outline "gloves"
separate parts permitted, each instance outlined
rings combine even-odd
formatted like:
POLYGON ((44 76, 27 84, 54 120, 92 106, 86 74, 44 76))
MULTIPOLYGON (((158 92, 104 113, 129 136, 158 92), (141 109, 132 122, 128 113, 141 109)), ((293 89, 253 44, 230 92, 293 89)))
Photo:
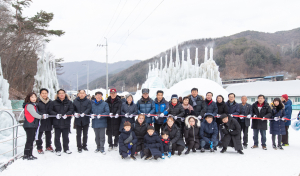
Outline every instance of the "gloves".
POLYGON ((164 113, 162 113, 158 116, 160 117, 164 117, 164 113))
MULTIPOLYGON (((244 117, 240 117, 240 119, 244 119, 244 117)), ((240 115, 243 116, 245 115, 240 115)))
POLYGON ((253 115, 253 117, 258 117, 255 115, 253 115))
POLYGON ((111 113, 109 114, 110 118, 113 118, 113 113, 111 113))
POLYGON ((185 118, 182 117, 181 120, 183 123, 185 120, 185 118))
POLYGON ((76 113, 74 114, 75 118, 79 118, 79 113, 76 113))
POLYGON ((49 115, 47 114, 43 114, 43 119, 47 119, 49 115))
POLYGON ((233 117, 233 114, 228 114, 232 117, 233 117))
POLYGON ((202 116, 200 115, 197 117, 200 121, 202 118, 202 116))
POLYGON ((165 159, 164 153, 162 153, 162 159, 165 159))
POLYGON ((154 116, 154 118, 158 120, 159 116, 154 116))
POLYGON ((57 114, 56 117, 58 119, 60 119, 62 115, 61 114, 57 114))
POLYGON ((260 120, 266 120, 266 118, 264 117, 260 120))
POLYGON ((101 118, 100 114, 96 116, 98 117, 96 118, 100 119, 101 118))
POLYGON ((94 119, 95 118, 95 114, 91 114, 91 118, 94 119))
POLYGON ((284 121, 285 121, 284 117, 282 117, 281 120, 284 121))
POLYGON ((246 116, 248 117, 246 118, 249 118, 250 120, 251 116, 250 114, 246 116))
POLYGON ((129 117, 127 112, 125 115, 126 119, 127 118, 129 117))
POLYGON ((149 118, 150 117, 150 113, 146 116, 149 118))
POLYGON ((81 116, 79 117, 84 117, 86 115, 83 113, 79 115, 81 116))
POLYGON ((178 117, 176 116, 174 116, 174 118, 176 121, 178 117))
POLYGON ((232 129, 228 129, 229 133, 230 132, 234 131, 232 129))
POLYGON ((168 157, 171 158, 171 152, 168 152, 168 157))
POLYGON ((221 124, 221 129, 225 129, 224 123, 222 126, 221 124))
POLYGON ((279 120, 279 117, 274 117, 274 120, 277 121, 279 120))
POLYGON ((68 118, 67 117, 66 113, 62 118, 64 119, 68 118))
POLYGON ((218 118, 220 118, 220 115, 218 114, 215 116, 218 118))
POLYGON ((118 118, 120 116, 117 114, 116 113, 115 118, 118 118))
POLYGON ((133 114, 131 114, 130 113, 129 118, 133 118, 133 114))
POLYGON ((133 143, 129 143, 128 145, 128 149, 131 149, 133 145, 133 143))

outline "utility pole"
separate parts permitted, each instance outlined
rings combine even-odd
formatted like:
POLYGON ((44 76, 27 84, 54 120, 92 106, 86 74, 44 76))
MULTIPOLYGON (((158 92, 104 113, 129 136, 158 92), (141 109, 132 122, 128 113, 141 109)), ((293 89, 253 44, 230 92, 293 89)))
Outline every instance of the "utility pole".
MULTIPOLYGON (((78 91, 78 71, 77 73, 77 93, 78 91)), ((75 75, 74 73, 73 75, 75 75)))
POLYGON ((106 49, 106 99, 108 96, 108 47, 107 38, 105 38, 106 42, 106 45, 97 44, 97 46, 102 47, 104 47, 105 45, 106 49))
POLYGON ((89 86, 89 64, 88 63, 86 64, 81 64, 87 66, 87 94, 88 96, 89 86))

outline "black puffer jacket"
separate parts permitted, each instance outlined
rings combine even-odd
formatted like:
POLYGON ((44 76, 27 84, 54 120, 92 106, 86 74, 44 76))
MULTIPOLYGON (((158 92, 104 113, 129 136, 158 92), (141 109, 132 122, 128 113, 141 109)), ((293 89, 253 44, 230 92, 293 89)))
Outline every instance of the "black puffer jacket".
POLYGON ((204 100, 201 96, 197 95, 196 104, 198 105, 194 106, 193 106, 193 102, 191 98, 190 99, 189 104, 192 105, 194 109, 194 112, 196 116, 202 115, 200 116, 204 117, 204 115, 206 112, 206 104, 204 100))
MULTIPOLYGON (((106 135, 110 135, 117 136, 120 134, 119 127, 120 127, 121 117, 115 118, 116 117, 109 118, 111 117, 108 117, 107 122, 107 126, 106 135)), ((109 96, 107 100, 104 102, 107 102, 109 106, 110 112, 110 113, 121 115, 121 111, 122 101, 120 96, 117 96, 113 102, 112 104, 112 101, 111 96, 109 96)))
MULTIPOLYGON (((272 114, 272 111, 267 101, 265 101, 263 106, 262 107, 260 111, 259 112, 258 106, 258 102, 255 102, 252 106, 252 118, 255 115, 260 118, 264 118, 263 117, 267 118, 271 118, 272 114)), ((268 120, 252 119, 252 129, 256 129, 267 130, 268 126, 268 120)))
MULTIPOLYGON (((62 101, 58 98, 51 102, 49 109, 49 113, 50 115, 54 115, 61 114, 62 116, 66 114, 67 115, 72 115, 74 112, 74 110, 72 102, 70 101, 68 96, 66 95, 65 99, 62 101)), ((71 117, 73 116, 69 116, 65 119, 62 118, 58 119, 55 116, 53 119, 53 127, 62 129, 65 128, 70 128, 71 122, 71 117)))
POLYGON ((91 111, 92 108, 91 101, 86 97, 82 99, 81 100, 78 96, 73 102, 74 108, 74 113, 79 113, 79 116, 78 118, 75 118, 75 125, 78 126, 84 126, 89 124, 90 122, 90 117, 86 115, 89 115, 91 111), (85 115, 84 117, 81 117, 80 114, 81 114, 84 113, 85 115))
POLYGON ((122 129, 123 129, 125 121, 129 121, 132 125, 135 121, 135 115, 138 115, 137 114, 137 108, 136 103, 135 105, 132 101, 131 104, 128 104, 127 100, 126 102, 123 102, 121 108, 121 115, 126 115, 124 114, 132 115, 130 114, 134 115, 132 118, 128 118, 124 116, 121 117, 121 121, 119 129, 120 133, 122 129))
MULTIPOLYGON (((181 103, 178 102, 174 107, 171 102, 169 104, 168 115, 171 115, 175 117, 175 116, 180 117, 184 117, 185 115, 185 111, 181 103)), ((181 123, 181 118, 178 118, 175 120, 181 123)), ((179 128, 182 125, 178 125, 179 128)))
POLYGON ((178 145, 185 146, 185 144, 181 135, 181 129, 177 126, 181 126, 180 125, 178 121, 175 121, 175 122, 172 126, 170 131, 169 128, 166 122, 163 126, 162 124, 162 131, 169 131, 169 137, 171 141, 169 141, 173 144, 176 143, 178 145))
POLYGON ((226 123, 221 125, 222 131, 224 135, 224 136, 221 140, 223 145, 226 146, 230 146, 235 148, 235 150, 243 150, 243 148, 241 142, 241 128, 237 120, 228 115, 228 122, 226 123))
POLYGON ((137 145, 140 145, 144 143, 144 137, 147 133, 147 131, 148 125, 144 119, 144 121, 141 126, 140 123, 139 125, 138 118, 135 122, 135 123, 132 124, 132 131, 134 131, 137 138, 137 145))
MULTIPOLYGON (((41 123, 39 131, 41 132, 46 131, 50 131, 52 130, 53 120, 55 118, 49 118, 45 119, 41 119, 41 123)), ((52 101, 50 99, 46 104, 42 101, 40 100, 42 99, 38 99, 39 101, 37 105, 38 112, 41 114, 50 114, 49 111, 50 105, 52 101)))
MULTIPOLYGON (((224 114, 228 114, 228 108, 225 102, 224 103, 224 99, 221 103, 216 102, 218 103, 216 103, 218 108, 218 114, 220 115, 224 114)), ((216 121, 218 125, 222 124, 223 123, 221 119, 219 118, 217 118, 216 121)))
POLYGON ((200 142, 200 134, 199 136, 200 128, 200 121, 197 119, 195 119, 195 123, 194 127, 191 127, 189 123, 189 119, 194 116, 190 116, 186 117, 185 121, 184 134, 185 142, 188 143, 190 141, 194 141, 199 144, 200 142))

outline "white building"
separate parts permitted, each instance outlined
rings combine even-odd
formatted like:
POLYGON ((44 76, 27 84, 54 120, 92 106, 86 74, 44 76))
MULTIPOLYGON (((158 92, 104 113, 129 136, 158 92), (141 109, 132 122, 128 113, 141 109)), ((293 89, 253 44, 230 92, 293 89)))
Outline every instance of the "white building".
POLYGON ((289 81, 285 81, 265 82, 256 82, 246 83, 234 84, 230 85, 225 89, 230 93, 235 93, 236 95, 236 100, 239 104, 241 101, 241 97, 245 94, 248 98, 248 103, 253 103, 257 101, 257 97, 259 94, 263 94, 266 98, 266 100, 270 103, 275 98, 280 98, 282 94, 287 94, 294 105, 296 105, 300 104, 300 80, 293 80, 289 81))

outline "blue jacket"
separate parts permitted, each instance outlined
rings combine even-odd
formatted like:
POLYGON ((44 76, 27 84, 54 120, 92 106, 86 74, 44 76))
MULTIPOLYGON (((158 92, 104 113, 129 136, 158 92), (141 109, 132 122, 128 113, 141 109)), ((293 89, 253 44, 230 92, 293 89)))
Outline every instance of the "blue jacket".
MULTIPOLYGON (((276 121, 274 120, 270 120, 270 134, 279 135, 286 135, 285 124, 285 122, 281 120, 276 121)), ((286 117, 285 111, 286 110, 282 109, 278 111, 277 110, 274 106, 275 105, 271 105, 272 113, 272 117, 270 118, 274 119, 274 117, 278 117, 283 118, 281 117, 286 117)))
POLYGON ((162 142, 159 136, 155 131, 151 137, 148 133, 144 136, 144 149, 149 149, 151 153, 151 155, 156 156, 157 156, 161 157, 163 152, 163 147, 162 142))
MULTIPOLYGON (((128 101, 124 102, 123 101, 121 108, 121 115, 125 115, 126 114, 131 115, 129 114, 137 115, 137 107, 135 103, 134 105, 133 101, 129 106, 127 102, 128 101)), ((133 118, 128 118, 124 116, 121 117, 121 122, 119 130, 121 132, 124 126, 125 121, 129 121, 132 125, 135 121, 135 116, 131 117, 133 118)))
POLYGON ((200 136, 207 144, 210 141, 217 141, 218 130, 217 123, 213 121, 213 122, 209 124, 206 120, 202 120, 204 121, 201 124, 200 132, 200 136))
POLYGON ((216 102, 215 102, 211 100, 211 103, 207 103, 207 101, 205 101, 207 106, 206 107, 206 113, 211 113, 215 116, 216 116, 218 112, 218 108, 216 102))
MULTIPOLYGON (((226 102, 226 104, 228 108, 228 114, 237 115, 241 114, 240 113, 239 104, 234 101, 232 105, 230 105, 229 100, 226 102)), ((238 118, 233 116, 234 119, 238 120, 238 118)))
MULTIPOLYGON (((291 119, 292 111, 292 103, 290 99, 288 99, 285 103, 284 101, 285 110, 286 118, 291 119)), ((291 125, 291 120, 287 120, 287 122, 285 122, 285 126, 287 126, 291 125)))
POLYGON ((137 138, 135 134, 131 129, 128 131, 126 131, 123 129, 119 137, 119 152, 120 154, 125 153, 127 153, 128 149, 128 142, 126 145, 124 142, 130 135, 131 133, 132 135, 132 140, 130 142, 134 144, 132 145, 136 145, 137 141, 137 138))
MULTIPOLYGON (((102 100, 99 101, 101 102, 97 102, 96 98, 95 101, 92 101, 92 107, 91 114, 100 115, 98 114, 105 115, 109 115, 110 112, 108 104, 102 100)), ((105 116, 101 116, 99 120, 96 116, 92 121, 92 128, 107 128, 107 117, 105 116)))
MULTIPOLYGON (((168 102, 163 98, 159 103, 156 97, 155 102, 155 114, 159 114, 158 115, 162 113, 164 113, 165 116, 168 115, 168 111, 167 111, 169 107, 169 102, 168 102)), ((161 124, 165 123, 166 121, 166 117, 160 118, 160 116, 157 120, 155 119, 154 118, 154 123, 161 124)))
POLYGON ((148 124, 153 122, 152 119, 152 117, 147 117, 147 114, 154 114, 155 112, 155 105, 154 101, 150 98, 148 100, 144 100, 143 96, 137 103, 138 113, 139 114, 144 113, 146 116, 146 123, 148 123, 148 124))

